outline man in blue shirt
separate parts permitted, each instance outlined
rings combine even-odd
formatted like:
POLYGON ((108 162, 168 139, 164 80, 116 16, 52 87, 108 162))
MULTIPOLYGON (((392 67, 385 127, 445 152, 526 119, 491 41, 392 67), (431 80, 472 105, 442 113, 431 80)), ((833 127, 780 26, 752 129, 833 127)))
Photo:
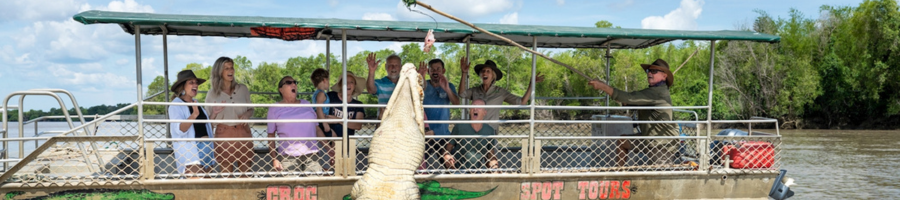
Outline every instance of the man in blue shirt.
MULTIPOLYGON (((375 53, 371 53, 367 56, 366 61, 369 69, 366 87, 369 94, 377 95, 379 105, 380 104, 387 104, 399 79, 399 76, 401 68, 401 60, 399 56, 394 53, 386 58, 386 63, 385 67, 388 75, 380 79, 375 80, 375 74, 380 63, 380 60, 377 60, 375 53)), ((383 108, 379 108, 378 119, 382 119, 383 108)))
MULTIPOLYGON (((454 85, 449 82, 445 74, 444 62, 440 59, 433 59, 428 62, 428 75, 431 79, 425 83, 424 96, 423 105, 447 105, 449 104, 458 105, 460 102, 454 85)), ((424 111, 427 119, 432 120, 450 120, 450 108, 425 108, 424 111)), ((428 140, 427 155, 434 155, 446 144, 445 140, 437 139, 439 140, 428 140)), ((435 135, 450 135, 449 124, 431 123, 429 127, 435 135)), ((439 155, 440 163, 445 163, 439 155)))
MULTIPOLYGON (((446 105, 450 104, 455 105, 459 105, 460 101, 457 94, 454 84, 450 83, 445 75, 444 62, 440 59, 433 59, 428 62, 428 75, 430 76, 430 80, 425 85, 423 105, 446 105)), ((450 108, 425 108, 425 114, 429 120, 450 120, 450 108)), ((435 135, 450 135, 448 124, 435 124, 433 123, 429 125, 431 130, 434 130, 435 135)))

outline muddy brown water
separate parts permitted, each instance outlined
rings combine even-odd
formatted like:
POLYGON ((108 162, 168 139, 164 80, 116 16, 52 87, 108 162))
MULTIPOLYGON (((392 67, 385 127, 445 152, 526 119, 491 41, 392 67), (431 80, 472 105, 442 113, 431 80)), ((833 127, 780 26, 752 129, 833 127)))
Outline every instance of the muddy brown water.
POLYGON ((896 199, 900 198, 900 130, 882 131, 858 130, 782 130, 783 139, 782 158, 782 167, 788 170, 788 177, 794 178, 797 184, 791 188, 797 193, 793 199, 896 199))

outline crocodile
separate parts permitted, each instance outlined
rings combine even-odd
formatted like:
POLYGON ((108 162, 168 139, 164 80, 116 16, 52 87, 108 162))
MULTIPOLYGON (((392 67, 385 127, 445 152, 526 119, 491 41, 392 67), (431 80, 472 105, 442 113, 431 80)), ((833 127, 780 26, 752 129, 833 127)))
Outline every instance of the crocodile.
POLYGON ((423 89, 424 81, 413 64, 407 63, 402 67, 399 79, 384 112, 380 127, 374 132, 368 156, 369 166, 363 177, 354 184, 351 191, 353 199, 361 200, 374 199, 388 199, 392 200, 407 199, 419 199, 419 188, 414 179, 415 171, 422 161, 425 149, 424 130, 424 111, 422 105, 424 93, 423 89))

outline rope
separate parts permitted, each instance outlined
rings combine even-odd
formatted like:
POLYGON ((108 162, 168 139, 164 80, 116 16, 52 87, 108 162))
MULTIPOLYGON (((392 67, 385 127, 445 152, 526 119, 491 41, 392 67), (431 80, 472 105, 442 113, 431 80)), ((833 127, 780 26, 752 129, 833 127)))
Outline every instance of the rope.
POLYGON ((410 7, 407 7, 409 11, 410 11, 414 12, 419 13, 426 16, 430 18, 434 21, 435 25, 436 26, 432 29, 436 30, 438 27, 438 23, 435 18, 425 13, 418 10, 415 10, 410 7))
POLYGON ((563 66, 589 80, 593 79, 582 72, 574 68, 567 64, 561 62, 529 48, 527 48, 511 40, 499 35, 490 32, 476 26, 475 25, 458 18, 451 15, 435 9, 431 6, 427 4, 418 1, 410 0, 403 0, 408 4, 408 8, 413 3, 426 8, 432 11, 441 15, 449 18, 473 28, 481 32, 489 35, 499 39, 512 45, 536 55, 537 55, 559 65, 563 66))

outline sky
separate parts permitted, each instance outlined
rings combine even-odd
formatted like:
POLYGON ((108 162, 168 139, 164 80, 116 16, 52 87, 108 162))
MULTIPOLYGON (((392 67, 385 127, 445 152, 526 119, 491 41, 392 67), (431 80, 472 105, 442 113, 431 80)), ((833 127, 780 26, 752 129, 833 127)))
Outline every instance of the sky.
MULTIPOLYGON (((65 89, 73 93, 80 106, 85 107, 103 104, 132 103, 137 101, 135 46, 134 37, 113 24, 83 25, 72 20, 72 16, 82 11, 97 10, 175 14, 357 19, 370 20, 431 21, 427 16, 409 11, 397 0, 348 1, 344 0, 300 1, 257 0, 251 1, 210 0, 2 0, 0 4, 0 67, 0 95, 5 96, 15 91, 43 88, 65 89)), ((595 21, 606 20, 624 28, 691 30, 731 30, 751 24, 758 15, 755 11, 764 11, 773 16, 786 18, 790 9, 797 9, 807 17, 818 18, 821 5, 846 6, 857 6, 862 0, 641 0, 595 0, 587 1, 565 0, 421 0, 440 10, 474 23, 489 23, 594 27, 595 21)), ((209 65, 221 56, 245 56, 256 64, 263 62, 282 63, 291 57, 316 55, 325 52, 325 41, 285 41, 270 39, 225 38, 188 36, 169 36, 168 40, 169 74, 173 81, 178 71, 190 63, 209 65)), ((145 88, 157 76, 163 75, 162 37, 142 35, 141 40, 142 82, 145 88)), ((352 55, 365 50, 373 51, 388 48, 399 52, 402 42, 348 42, 348 54, 352 55)), ((47 109, 60 106, 50 97, 30 96, 25 98, 25 109, 47 109)), ((439 21, 451 22, 442 16, 424 11, 439 21)), ((333 43, 332 52, 341 52, 339 43, 333 43)), ((10 105, 17 104, 18 98, 10 99, 10 105)), ((66 106, 71 109, 72 103, 65 99, 66 106)))

